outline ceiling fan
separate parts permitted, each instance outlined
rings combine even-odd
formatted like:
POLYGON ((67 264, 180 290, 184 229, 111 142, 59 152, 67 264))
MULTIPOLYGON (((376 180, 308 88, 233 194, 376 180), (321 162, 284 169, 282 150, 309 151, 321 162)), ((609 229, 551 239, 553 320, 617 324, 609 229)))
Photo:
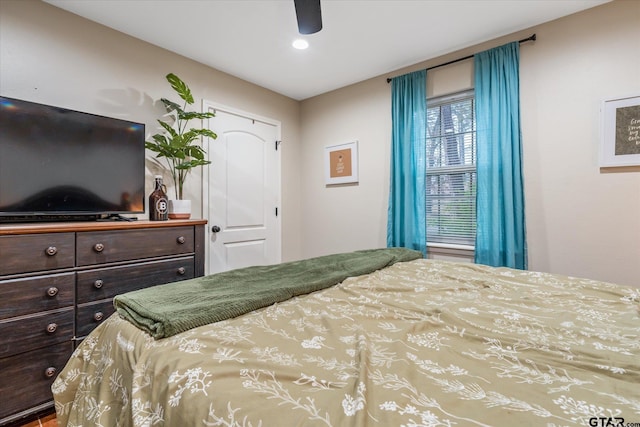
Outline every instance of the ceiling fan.
POLYGON ((321 13, 320 0, 294 0, 299 32, 301 34, 312 34, 322 30, 322 18, 321 13))

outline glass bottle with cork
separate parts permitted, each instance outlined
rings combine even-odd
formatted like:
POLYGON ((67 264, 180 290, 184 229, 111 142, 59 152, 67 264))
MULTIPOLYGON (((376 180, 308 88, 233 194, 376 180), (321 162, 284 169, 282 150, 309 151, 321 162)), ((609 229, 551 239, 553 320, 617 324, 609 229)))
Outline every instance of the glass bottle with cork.
POLYGON ((168 220, 168 201, 166 193, 166 188, 160 175, 155 175, 155 188, 149 197, 149 220, 154 221, 161 221, 168 220))

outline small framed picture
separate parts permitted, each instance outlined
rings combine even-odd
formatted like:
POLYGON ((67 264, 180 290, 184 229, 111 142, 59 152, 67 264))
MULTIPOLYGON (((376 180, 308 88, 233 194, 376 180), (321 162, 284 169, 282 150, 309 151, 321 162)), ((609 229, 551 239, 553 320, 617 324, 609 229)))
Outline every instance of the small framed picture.
POLYGON ((327 185, 357 183, 358 181, 358 141, 325 147, 325 184, 327 185))
POLYGON ((600 161, 600 167, 633 166, 640 166, 640 95, 620 98, 604 100, 601 108, 602 126, 600 161))

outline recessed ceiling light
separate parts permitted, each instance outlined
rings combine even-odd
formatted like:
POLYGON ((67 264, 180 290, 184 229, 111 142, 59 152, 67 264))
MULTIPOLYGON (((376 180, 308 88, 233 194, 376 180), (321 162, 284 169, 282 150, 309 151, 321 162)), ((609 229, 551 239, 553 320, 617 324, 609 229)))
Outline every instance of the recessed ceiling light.
POLYGON ((303 50, 308 48, 309 44, 306 40, 302 39, 296 39, 292 44, 293 47, 300 50, 303 50))

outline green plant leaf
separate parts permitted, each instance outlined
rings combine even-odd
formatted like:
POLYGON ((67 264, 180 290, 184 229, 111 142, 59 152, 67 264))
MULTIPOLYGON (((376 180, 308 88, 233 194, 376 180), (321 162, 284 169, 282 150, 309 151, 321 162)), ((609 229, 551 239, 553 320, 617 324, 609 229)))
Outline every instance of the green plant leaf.
POLYGON ((194 103, 194 99, 190 89, 178 76, 170 72, 166 77, 166 78, 173 88, 178 94, 182 99, 190 105, 194 103))
POLYGON ((175 137, 178 135, 176 131, 173 127, 172 125, 161 120, 158 120, 158 123, 168 132, 171 137, 175 137))
POLYGON ((159 148, 158 143, 149 142, 145 142, 145 148, 155 152, 159 152, 160 150, 160 146, 159 148))
POLYGON ((181 106, 178 104, 170 100, 165 98, 161 98, 161 103, 162 101, 168 113, 173 113, 171 112, 177 111, 179 115, 182 111, 183 111, 181 106))
POLYGON ((166 145, 167 141, 165 136, 161 134, 157 134, 152 136, 152 139, 156 142, 153 142, 149 141, 145 142, 145 147, 153 151, 158 151, 160 150, 162 145, 166 145))
POLYGON ((216 134, 212 131, 208 129, 195 129, 193 128, 184 134, 192 134, 196 136, 201 136, 208 137, 213 139, 217 139, 217 134, 216 134))
POLYGON ((204 160, 205 154, 204 150, 201 147, 197 146, 190 146, 186 151, 188 156, 189 156, 196 159, 203 160, 204 160))
POLYGON ((183 111, 179 113, 179 119, 184 120, 189 120, 198 119, 203 120, 208 118, 215 117, 214 113, 208 112, 203 113, 199 112, 192 111, 186 112, 187 111, 183 111))
POLYGON ((212 139, 217 139, 217 134, 212 131, 209 129, 192 129, 193 131, 197 131, 197 133, 201 136, 208 137, 212 139))
POLYGON ((207 160, 193 159, 192 160, 186 161, 176 166, 176 169, 185 170, 191 169, 198 166, 203 166, 211 163, 211 162, 207 160))
POLYGON ((181 135, 177 134, 171 138, 169 142, 171 147, 177 151, 184 151, 185 147, 189 146, 188 145, 188 141, 185 140, 184 135, 181 135))
POLYGON ((185 147, 189 145, 195 140, 196 140, 199 136, 197 132, 193 132, 193 129, 183 133, 183 137, 185 145, 185 147))
MULTIPOLYGON (((166 136, 163 134, 156 134, 152 136, 152 139, 158 144, 167 144, 168 142, 166 136)), ((148 144, 151 142, 147 142, 148 144)))

